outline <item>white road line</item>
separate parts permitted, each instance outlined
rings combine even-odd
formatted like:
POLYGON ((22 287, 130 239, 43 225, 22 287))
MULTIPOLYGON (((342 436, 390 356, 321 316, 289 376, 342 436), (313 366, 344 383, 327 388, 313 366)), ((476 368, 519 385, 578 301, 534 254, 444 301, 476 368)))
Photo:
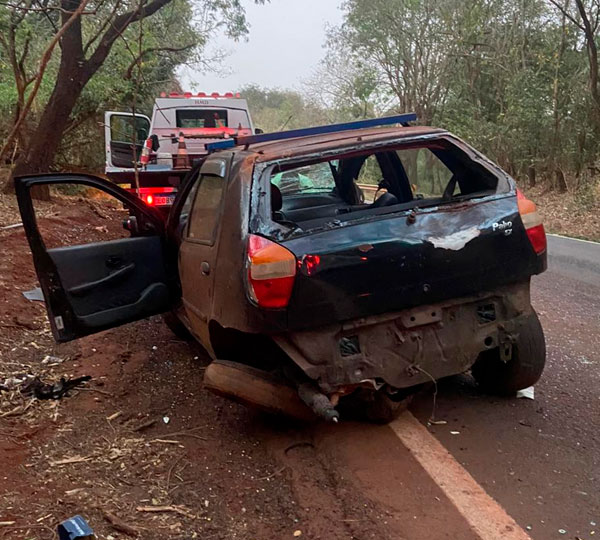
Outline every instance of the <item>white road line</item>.
POLYGON ((439 486, 476 533, 483 540, 531 540, 530 536, 517 524, 495 500, 491 498, 475 480, 453 457, 431 433, 409 412, 405 413, 389 425, 393 431, 434 481, 439 486))
POLYGON ((547 236, 555 237, 570 240, 586 243, 597 245, 600 245, 600 243, 598 242, 582 239, 556 234, 552 234, 548 233, 547 236))

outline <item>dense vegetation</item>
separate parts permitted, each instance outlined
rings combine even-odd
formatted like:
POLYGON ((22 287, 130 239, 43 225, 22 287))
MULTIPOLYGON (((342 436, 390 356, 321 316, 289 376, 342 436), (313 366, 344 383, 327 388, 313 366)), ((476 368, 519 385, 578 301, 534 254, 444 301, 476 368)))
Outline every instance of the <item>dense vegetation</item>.
POLYGON ((125 109, 148 110, 159 91, 177 88, 176 68, 185 62, 204 67, 212 60, 205 55, 205 45, 213 33, 220 32, 237 39, 248 31, 240 0, 74 0, 15 0, 0 3, 0 132, 3 136, 0 153, 2 160, 13 164, 15 173, 42 172, 55 167, 96 168, 103 162, 102 127, 103 111, 107 109, 125 109))
MULTIPOLYGON (((598 45, 600 6, 599 0, 349 0, 343 4, 344 18, 340 27, 330 28, 323 61, 303 90, 297 91, 248 87, 243 90, 250 103, 256 125, 266 130, 285 129, 402 111, 416 111, 422 123, 444 126, 475 144, 512 174, 531 183, 543 183, 550 189, 592 192, 597 183, 600 128, 600 91, 598 45)), ((184 62, 205 69, 204 46, 217 28, 223 28, 231 35, 241 37, 247 30, 240 0, 126 0, 88 0, 79 26, 84 45, 82 60, 88 62, 101 42, 103 33, 123 12, 135 14, 115 40, 102 63, 80 89, 62 133, 46 133, 42 136, 57 139, 56 150, 43 166, 98 168, 103 163, 101 111, 112 108, 148 110, 158 91, 177 88, 176 68, 184 62), (150 15, 144 11, 157 2, 161 3, 150 15)), ((84 0, 16 0, 0 5, 0 133, 8 135, 33 88, 42 53, 76 7, 84 0)), ((35 138, 69 51, 64 38, 51 56, 31 110, 3 159, 7 162, 19 161, 35 138)))
MULTIPOLYGON (((344 4, 345 17, 342 26, 330 29, 326 57, 310 85, 312 98, 323 109, 318 118, 348 119, 402 111, 416 111, 422 123, 443 126, 472 142, 514 175, 533 184, 543 182, 551 189, 590 190, 597 184, 600 125, 600 89, 597 47, 600 18, 600 2, 595 0, 348 0, 344 4)), ((270 113, 281 108, 280 123, 289 115, 287 107, 267 106, 270 113)), ((260 118, 263 104, 257 99, 255 115, 260 118)))

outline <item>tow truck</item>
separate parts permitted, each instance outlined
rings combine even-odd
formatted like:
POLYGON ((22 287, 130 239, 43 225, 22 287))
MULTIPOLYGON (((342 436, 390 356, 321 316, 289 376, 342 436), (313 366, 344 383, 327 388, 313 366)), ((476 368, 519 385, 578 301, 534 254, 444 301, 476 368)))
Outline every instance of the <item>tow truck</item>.
POLYGON ((172 204, 178 188, 189 171, 207 156, 205 145, 217 141, 234 137, 251 135, 255 133, 247 103, 239 94, 230 92, 223 94, 202 92, 195 94, 188 92, 167 94, 163 92, 155 101, 151 118, 141 113, 105 111, 105 174, 107 178, 138 196, 149 205, 167 211, 172 204))

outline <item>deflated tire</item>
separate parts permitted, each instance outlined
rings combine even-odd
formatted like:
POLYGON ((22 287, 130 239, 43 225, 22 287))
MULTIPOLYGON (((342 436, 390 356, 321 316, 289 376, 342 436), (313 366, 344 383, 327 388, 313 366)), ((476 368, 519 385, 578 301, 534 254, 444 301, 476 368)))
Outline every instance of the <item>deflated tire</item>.
POLYGON ((501 359, 498 348, 482 351, 472 368, 472 375, 483 390, 491 394, 508 396, 513 395, 519 390, 534 385, 540 378, 545 365, 546 351, 543 331, 537 315, 532 309, 531 314, 525 318, 516 341, 513 345, 511 359, 506 362, 501 359))

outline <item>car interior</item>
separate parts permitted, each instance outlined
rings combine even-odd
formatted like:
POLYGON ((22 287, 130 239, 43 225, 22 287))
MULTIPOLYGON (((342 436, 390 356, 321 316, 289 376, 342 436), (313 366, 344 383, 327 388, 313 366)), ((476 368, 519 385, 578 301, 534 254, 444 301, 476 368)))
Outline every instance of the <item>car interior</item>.
POLYGON ((443 142, 433 144, 358 153, 330 160, 288 165, 283 164, 273 169, 270 177, 272 219, 277 223, 304 230, 318 227, 333 220, 347 221, 373 214, 385 214, 418 207, 434 206, 495 193, 499 179, 486 169, 474 162, 459 149, 443 142))

